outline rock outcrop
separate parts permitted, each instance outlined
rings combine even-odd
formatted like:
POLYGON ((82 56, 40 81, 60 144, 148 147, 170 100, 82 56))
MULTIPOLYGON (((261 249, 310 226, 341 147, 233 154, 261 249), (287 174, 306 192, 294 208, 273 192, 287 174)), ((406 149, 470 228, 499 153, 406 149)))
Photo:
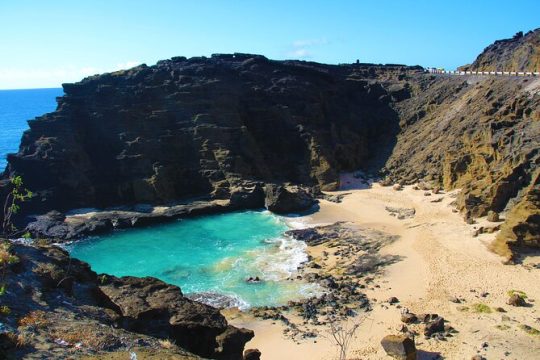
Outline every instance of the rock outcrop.
POLYGON ((472 64, 458 68, 463 71, 506 71, 529 72, 540 72, 540 28, 524 33, 522 32, 516 33, 512 38, 508 39, 499 40, 488 46, 476 59, 472 64))
POLYGON ((252 331, 244 329, 238 329, 229 325, 218 309, 191 300, 183 296, 179 288, 150 277, 145 278, 127 277, 119 278, 106 276, 98 288, 104 296, 103 304, 111 304, 113 309, 119 313, 119 318, 115 320, 125 329, 163 339, 171 339, 179 346, 189 351, 205 357, 224 359, 241 359, 244 346, 254 335, 252 331))
POLYGON ((381 344, 386 353, 391 357, 395 359, 404 360, 413 360, 417 358, 417 353, 415 345, 414 340, 402 335, 387 335, 381 340, 381 344))
POLYGON ((275 213, 282 214, 301 212, 310 209, 316 202, 312 193, 311 189, 306 189, 299 186, 287 186, 271 184, 267 184, 265 190, 266 195, 265 200, 265 207, 269 210, 275 213))
POLYGON ((253 337, 253 331, 231 327, 217 309, 185 298, 178 287, 166 284, 154 278, 115 277, 106 275, 97 276, 86 263, 70 258, 66 252, 56 247, 14 245, 9 252, 17 258, 6 270, 3 276, 5 283, 5 292, 2 297, 3 314, 0 335, 20 342, 6 351, 20 359, 24 355, 34 358, 57 358, 66 354, 66 348, 74 354, 81 355, 98 351, 124 351, 140 345, 158 352, 164 349, 159 340, 171 340, 177 345, 171 346, 178 354, 191 353, 207 358, 224 359, 242 359, 244 344, 253 337))
POLYGON ((477 77, 425 77, 416 83, 416 87, 411 89, 411 98, 397 105, 401 120, 401 132, 386 165, 386 171, 393 182, 413 183, 420 181, 443 185, 446 190, 461 188, 456 204, 466 218, 486 216, 490 210, 499 213, 508 213, 509 224, 505 226, 517 230, 507 232, 505 239, 521 239, 521 245, 535 245, 534 236, 521 236, 537 232, 533 215, 537 213, 538 207, 534 200, 534 189, 538 188, 536 175, 540 161, 540 78, 529 79, 477 77), (516 204, 523 204, 512 212, 516 204))
POLYGON ((324 189, 335 189, 339 183, 339 171, 360 168, 375 158, 384 157, 384 149, 393 143, 399 130, 397 116, 391 103, 408 97, 406 83, 389 88, 374 80, 380 76, 405 80, 408 76, 422 71, 420 67, 354 65, 336 66, 296 61, 272 61, 260 55, 235 54, 185 59, 180 57, 162 61, 151 67, 143 65, 127 70, 90 77, 76 84, 64 84, 65 95, 58 99, 58 110, 29 122, 30 129, 24 133, 19 152, 8 156, 7 176, 19 173, 36 196, 26 210, 38 212, 86 207, 103 207, 142 203, 162 204, 194 196, 210 196, 216 199, 229 199, 234 191, 246 182, 281 183, 286 182, 320 186, 324 189))
MULTIPOLYGON (((63 221, 39 218, 31 230, 36 234, 69 238, 82 233, 105 231, 192 214, 183 206, 196 199, 220 205, 211 206, 212 211, 264 207, 280 213, 307 209, 312 200, 301 191, 289 191, 295 187, 329 190, 339 187, 339 172, 361 169, 382 173, 387 184, 410 184, 420 181, 435 188, 462 189, 456 204, 466 218, 486 216, 491 211, 501 215, 503 222, 497 252, 508 254, 510 248, 507 244, 538 246, 538 176, 540 132, 540 78, 457 76, 440 76, 424 73, 421 68, 390 65, 345 64, 337 66, 298 61, 273 61, 259 55, 235 54, 186 59, 182 57, 161 61, 150 67, 143 65, 128 70, 90 77, 78 83, 64 85, 65 96, 59 98, 57 111, 29 122, 18 153, 10 155, 4 178, 20 174, 35 195, 23 208, 23 215, 83 207, 133 207, 137 204, 168 205, 166 213, 138 213, 113 210, 75 228, 63 221)), ((512 44, 537 36, 538 30, 513 40, 512 44)))

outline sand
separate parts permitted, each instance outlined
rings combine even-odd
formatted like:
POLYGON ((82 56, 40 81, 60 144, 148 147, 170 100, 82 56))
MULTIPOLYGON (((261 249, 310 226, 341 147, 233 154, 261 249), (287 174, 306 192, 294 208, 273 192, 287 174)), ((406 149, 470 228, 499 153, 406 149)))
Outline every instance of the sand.
MULTIPOLYGON (((452 206, 457 190, 451 193, 424 195, 425 191, 415 190, 410 185, 399 191, 374 183, 368 188, 349 175, 342 178, 343 190, 332 194, 348 193, 340 204, 322 200, 318 212, 301 219, 308 224, 328 224, 338 221, 348 221, 358 226, 371 228, 399 236, 398 240, 384 247, 380 253, 400 256, 400 261, 388 266, 375 282, 379 287, 370 287, 364 290, 373 304, 373 310, 362 317, 362 322, 351 347, 349 359, 388 359, 379 342, 386 334, 398 334, 401 327, 400 314, 404 307, 415 313, 437 313, 459 332, 443 341, 432 339, 426 340, 422 334, 415 338, 419 359, 432 359, 438 353, 445 359, 468 359, 477 354, 493 359, 540 359, 540 335, 529 334, 520 327, 525 324, 540 330, 540 264, 540 257, 531 255, 516 265, 504 265, 504 259, 489 251, 488 246, 497 233, 473 235, 478 226, 496 226, 482 218, 474 225, 467 224, 452 206), (506 304, 509 290, 522 290, 528 295, 529 307, 514 307, 506 304), (417 211, 413 218, 400 220, 385 210, 386 206, 413 208, 417 211), (473 310, 475 304, 487 305, 492 313, 478 313, 473 310), (387 299, 393 295, 399 299, 399 306, 389 305, 387 299), (453 296, 462 299, 462 304, 449 301, 453 296), (496 306, 508 311, 503 313, 495 311, 496 306)), ((283 335, 284 326, 278 322, 256 319, 244 313, 230 312, 226 315, 234 325, 254 329, 256 336, 246 347, 261 349, 263 360, 304 359, 333 359, 338 354, 324 327, 313 328, 320 334, 317 338, 302 340, 298 344, 283 335)), ((315 252, 321 249, 309 249, 315 252)))

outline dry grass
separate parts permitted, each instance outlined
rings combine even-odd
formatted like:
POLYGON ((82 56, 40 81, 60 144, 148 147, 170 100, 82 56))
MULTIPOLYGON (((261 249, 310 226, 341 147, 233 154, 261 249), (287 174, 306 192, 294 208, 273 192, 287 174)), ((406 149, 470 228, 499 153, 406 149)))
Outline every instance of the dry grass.
POLYGON ((22 326, 38 328, 44 328, 48 326, 49 322, 46 317, 46 312, 39 310, 35 310, 37 311, 32 311, 27 314, 19 319, 18 322, 19 326, 22 326))
POLYGON ((11 253, 11 246, 8 242, 4 241, 1 242, 0 243, 0 265, 3 269, 4 268, 11 264, 15 264, 15 263, 19 262, 19 258, 11 253))
POLYGON ((33 270, 35 273, 40 274, 49 274, 57 272, 61 270, 59 267, 54 264, 50 263, 43 263, 39 262, 33 270))
POLYGON ((168 339, 160 339, 158 341, 161 347, 165 349, 170 349, 175 347, 175 343, 168 339))
POLYGON ((519 327, 521 329, 527 333, 527 334, 535 336, 540 336, 540 330, 524 324, 520 324, 519 327))
POLYGON ((20 348, 25 347, 30 345, 31 341, 31 337, 30 335, 25 333, 21 333, 17 334, 13 332, 6 332, 5 334, 11 343, 20 348))
POLYGON ((88 327, 79 327, 75 329, 68 328, 58 329, 59 328, 53 330, 50 335, 54 340, 58 339, 66 341, 69 345, 73 346, 80 343, 84 347, 99 350, 106 348, 115 340, 112 336, 104 334, 94 328, 88 327))

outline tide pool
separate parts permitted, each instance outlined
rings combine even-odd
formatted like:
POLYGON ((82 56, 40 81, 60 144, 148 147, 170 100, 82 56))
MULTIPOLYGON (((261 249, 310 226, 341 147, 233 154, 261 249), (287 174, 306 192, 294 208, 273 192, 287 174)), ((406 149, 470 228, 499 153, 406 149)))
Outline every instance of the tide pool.
POLYGON ((318 285, 286 280, 290 277, 295 277, 298 266, 307 260, 306 245, 282 234, 289 228, 283 218, 266 211, 244 211, 179 220, 172 223, 138 229, 120 230, 113 233, 76 242, 68 246, 71 255, 89 263, 95 272, 123 276, 153 276, 166 282, 180 286, 184 294, 188 294, 197 300, 216 305, 224 303, 217 294, 225 295, 233 301, 233 305, 243 308, 253 306, 282 305, 291 300, 297 300, 316 294, 319 290, 318 285), (262 281, 258 283, 247 283, 246 278, 258 276, 262 281))

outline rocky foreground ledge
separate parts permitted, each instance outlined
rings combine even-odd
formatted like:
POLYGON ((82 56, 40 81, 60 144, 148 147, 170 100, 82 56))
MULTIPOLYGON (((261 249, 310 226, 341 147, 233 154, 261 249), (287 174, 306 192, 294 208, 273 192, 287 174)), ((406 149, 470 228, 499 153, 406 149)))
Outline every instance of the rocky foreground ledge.
POLYGON ((234 360, 243 358, 244 344, 254 336, 253 331, 231 327, 217 309, 191 300, 183 296, 181 289, 154 278, 115 277, 106 275, 97 276, 86 263, 72 258, 64 251, 56 247, 13 245, 9 251, 14 260, 6 269, 4 276, 6 283, 5 292, 2 296, 0 346, 0 358, 51 358, 60 359, 112 351, 125 351, 139 347, 179 359, 205 358, 234 360))

